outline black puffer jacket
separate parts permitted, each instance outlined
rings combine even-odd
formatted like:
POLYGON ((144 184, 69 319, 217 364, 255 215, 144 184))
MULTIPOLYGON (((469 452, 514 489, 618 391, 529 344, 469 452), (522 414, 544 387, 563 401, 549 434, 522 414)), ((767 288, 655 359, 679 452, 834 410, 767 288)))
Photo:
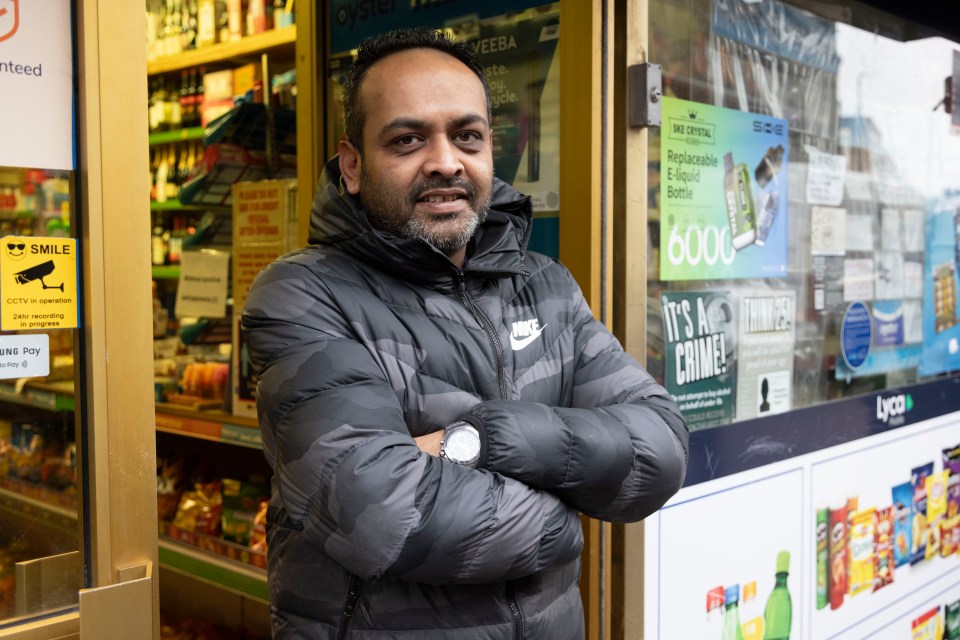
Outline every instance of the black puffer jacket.
POLYGON ((264 450, 275 474, 269 521, 269 578, 275 634, 279 638, 439 639, 526 638, 553 640, 583 637, 583 616, 578 587, 582 533, 577 511, 605 520, 636 521, 656 510, 681 486, 686 467, 687 427, 668 395, 592 315, 568 270, 552 259, 525 250, 532 220, 528 200, 500 181, 495 184, 492 211, 472 241, 462 271, 425 242, 393 238, 375 230, 342 188, 335 159, 314 203, 310 246, 282 257, 257 277, 244 307, 243 326, 259 378, 258 407, 264 450), (463 418, 479 427, 485 448, 477 471, 421 453, 412 438, 434 431, 463 418))

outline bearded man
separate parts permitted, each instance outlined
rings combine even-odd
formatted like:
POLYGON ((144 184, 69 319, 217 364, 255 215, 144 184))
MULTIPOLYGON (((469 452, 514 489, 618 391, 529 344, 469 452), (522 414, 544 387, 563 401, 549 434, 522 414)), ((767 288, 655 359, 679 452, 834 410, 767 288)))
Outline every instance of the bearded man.
POLYGON ((579 514, 616 522, 638 521, 656 510, 681 487, 687 464, 688 429, 675 403, 592 314, 570 273, 559 262, 526 249, 533 219, 529 200, 493 176, 491 112, 487 82, 469 47, 426 29, 380 35, 362 44, 344 85, 345 139, 328 165, 313 205, 309 246, 281 258, 259 274, 247 298, 242 323, 259 378, 257 401, 263 448, 274 474, 267 532, 272 621, 275 638, 510 639, 574 640, 585 636, 579 585, 582 532, 579 514))

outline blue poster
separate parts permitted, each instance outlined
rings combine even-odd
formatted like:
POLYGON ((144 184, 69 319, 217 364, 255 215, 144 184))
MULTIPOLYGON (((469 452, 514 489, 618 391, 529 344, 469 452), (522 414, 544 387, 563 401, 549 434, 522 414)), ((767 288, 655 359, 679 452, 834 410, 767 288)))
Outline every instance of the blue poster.
POLYGON ((960 232, 960 196, 949 195, 931 203, 928 208, 925 223, 925 248, 923 294, 923 345, 918 372, 919 376, 929 376, 960 369, 960 325, 958 321, 957 292, 957 272, 960 261, 960 248, 957 243, 960 232))

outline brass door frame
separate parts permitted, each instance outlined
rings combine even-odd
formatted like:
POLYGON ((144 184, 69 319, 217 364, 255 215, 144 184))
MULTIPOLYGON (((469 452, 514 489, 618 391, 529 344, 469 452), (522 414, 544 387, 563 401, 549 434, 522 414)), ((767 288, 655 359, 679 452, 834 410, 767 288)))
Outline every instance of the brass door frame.
MULTIPOLYGON (((613 328, 611 306, 614 287, 613 252, 613 89, 613 45, 614 3, 608 0, 560 0, 560 11, 562 30, 559 46, 561 75, 560 90, 560 184, 568 186, 561 190, 559 258, 574 276, 595 316, 609 328, 613 328)), ((584 517, 584 547, 582 558, 581 590, 586 620, 586 637, 590 640, 611 637, 611 566, 613 525, 584 517)))

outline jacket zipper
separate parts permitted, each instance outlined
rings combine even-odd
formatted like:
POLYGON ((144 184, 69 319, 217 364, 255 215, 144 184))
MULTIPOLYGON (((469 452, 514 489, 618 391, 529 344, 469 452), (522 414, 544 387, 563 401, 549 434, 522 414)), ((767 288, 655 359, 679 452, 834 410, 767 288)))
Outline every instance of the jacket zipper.
POLYGON ((360 581, 358 577, 354 575, 350 575, 348 586, 347 594, 337 635, 337 640, 345 640, 349 631, 351 622, 360 593, 360 581))
POLYGON ((458 272, 459 293, 463 304, 472 314, 486 333, 493 347, 497 364, 497 374, 499 395, 501 399, 506 399, 506 395, 504 373, 504 363, 502 346, 496 333, 489 320, 485 315, 473 301, 466 291, 464 272, 458 272))
POLYGON ((524 636, 524 627, 522 615, 516 596, 516 583, 512 581, 507 583, 507 597, 509 606, 514 620, 515 640, 523 640, 524 636))

